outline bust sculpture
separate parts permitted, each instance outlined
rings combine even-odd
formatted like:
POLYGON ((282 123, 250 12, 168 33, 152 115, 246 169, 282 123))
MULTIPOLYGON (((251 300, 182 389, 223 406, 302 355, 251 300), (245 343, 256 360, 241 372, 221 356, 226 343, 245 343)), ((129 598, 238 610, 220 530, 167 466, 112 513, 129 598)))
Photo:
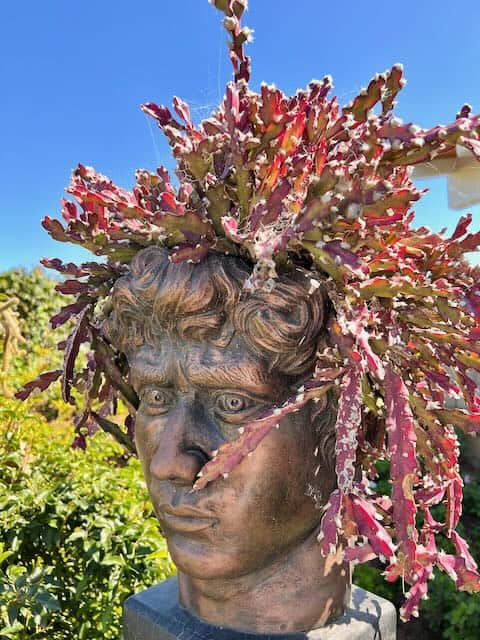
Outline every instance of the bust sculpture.
POLYGON ((241 259, 211 254, 200 264, 172 264, 165 249, 154 247, 142 250, 132 261, 130 274, 117 281, 112 298, 113 310, 104 330, 111 342, 128 357, 132 384, 139 398, 135 431, 136 443, 150 495, 178 572, 180 603, 209 623, 260 633, 276 633, 306 630, 321 626, 342 612, 349 592, 349 568, 338 552, 324 558, 318 551, 317 539, 322 509, 335 486, 334 457, 336 405, 332 394, 288 416, 231 473, 199 491, 191 491, 199 473, 221 445, 236 438, 240 429, 270 406, 284 401, 313 374, 317 352, 325 340, 326 299, 321 287, 309 294, 311 275, 301 269, 280 278, 271 292, 244 293, 243 286, 251 271, 241 259))
POLYGON ((480 592, 478 568, 457 528, 461 512, 462 486, 455 426, 472 435, 480 432, 480 398, 471 371, 480 371, 480 269, 469 264, 464 255, 480 247, 480 232, 469 233, 472 216, 462 216, 451 236, 412 226, 414 204, 422 195, 412 181, 410 167, 436 158, 451 157, 459 145, 480 158, 480 118, 465 104, 452 124, 424 129, 400 122, 394 115, 395 100, 404 83, 401 64, 375 76, 364 90, 344 107, 328 95, 333 83, 329 75, 289 98, 274 86, 263 85, 258 93, 249 88, 250 61, 243 50, 251 32, 240 24, 246 0, 211 0, 224 15, 234 76, 217 111, 200 123, 193 123, 187 103, 175 97, 173 111, 150 102, 142 107, 167 136, 177 163, 178 188, 164 167, 138 171, 132 191, 124 190, 91 168, 79 164, 67 191, 77 202, 63 201, 63 222, 46 217, 42 223, 54 239, 81 245, 106 261, 75 264, 47 258, 42 263, 68 277, 56 289, 76 298, 51 319, 53 328, 76 318, 69 338, 58 346, 64 351, 63 368, 43 374, 16 395, 21 399, 61 378, 64 401, 73 403, 72 386, 84 392, 86 400, 75 421, 75 446, 83 447, 99 426, 110 433, 130 452, 138 452, 152 500, 179 572, 180 602, 193 614, 214 625, 257 633, 285 633, 322 626, 342 612, 350 589, 349 563, 376 559, 385 564, 385 578, 410 586, 400 614, 404 621, 417 614, 435 567, 447 573, 461 590, 480 592), (377 461, 388 460, 392 491, 383 496, 377 482, 377 461), (130 413, 123 425, 106 417, 115 414, 117 397, 123 399, 130 413), (79 368, 77 357, 83 344, 89 345, 87 365, 79 368), (462 398, 465 409, 450 409, 447 397, 462 398), (445 517, 435 508, 443 503, 445 517))

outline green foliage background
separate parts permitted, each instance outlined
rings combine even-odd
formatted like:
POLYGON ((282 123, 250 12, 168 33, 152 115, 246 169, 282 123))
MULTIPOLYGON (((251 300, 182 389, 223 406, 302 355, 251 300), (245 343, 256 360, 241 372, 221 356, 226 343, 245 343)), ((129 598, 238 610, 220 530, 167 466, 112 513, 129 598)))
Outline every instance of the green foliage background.
MULTIPOLYGON (((32 397, 25 403, 0 396, 0 639, 98 640, 121 639, 121 609, 124 599, 129 595, 173 574, 174 570, 149 502, 138 461, 126 458, 117 444, 102 432, 94 435, 86 452, 72 449, 71 410, 61 402, 57 383, 45 395, 32 397)), ((55 283, 40 270, 32 271, 14 270, 0 276, 0 293, 14 294, 20 299, 19 312, 28 346, 13 360, 8 383, 15 390, 42 371, 58 366, 60 355, 53 348, 55 342, 49 333, 48 318, 62 303, 62 296, 54 291, 55 283)), ((480 596, 458 592, 447 576, 439 573, 431 584, 428 600, 423 602, 420 620, 399 625, 399 638, 462 640, 476 640, 479 636, 480 596)), ((470 542, 474 556, 480 561, 480 484, 472 475, 465 487, 464 514, 460 531, 470 542)), ((401 582, 390 584, 385 581, 377 564, 368 564, 356 567, 354 578, 356 583, 400 605, 403 598, 401 582)), ((381 489, 388 493, 386 467, 380 467, 381 489)))
POLYGON ((58 333, 53 337, 48 329, 48 320, 60 306, 68 303, 67 297, 55 291, 55 287, 58 282, 46 276, 45 272, 40 266, 30 271, 21 268, 17 268, 0 274, 0 294, 5 294, 9 297, 16 297, 19 301, 16 310, 22 322, 22 332, 25 338, 36 344, 48 344, 53 346, 58 339, 58 333))

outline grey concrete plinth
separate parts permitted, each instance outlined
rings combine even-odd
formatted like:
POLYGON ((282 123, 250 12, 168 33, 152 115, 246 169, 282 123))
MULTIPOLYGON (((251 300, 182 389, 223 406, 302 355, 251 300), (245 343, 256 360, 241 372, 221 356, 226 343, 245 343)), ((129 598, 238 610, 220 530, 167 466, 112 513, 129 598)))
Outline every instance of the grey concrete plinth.
POLYGON ((353 585, 351 604, 342 617, 326 627, 308 632, 263 635, 240 632, 207 624, 197 618, 181 607, 178 603, 177 580, 172 578, 127 599, 124 606, 124 621, 123 636, 124 640, 286 640, 396 640, 396 612, 394 606, 386 600, 353 585))

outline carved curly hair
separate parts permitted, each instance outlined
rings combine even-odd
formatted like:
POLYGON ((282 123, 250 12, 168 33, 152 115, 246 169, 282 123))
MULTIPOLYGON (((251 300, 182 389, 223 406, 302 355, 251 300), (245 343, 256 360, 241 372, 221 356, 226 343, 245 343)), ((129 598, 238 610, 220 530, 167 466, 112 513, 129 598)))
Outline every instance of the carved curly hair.
POLYGON ((180 339, 205 340, 227 343, 235 331, 241 334, 253 354, 265 360, 270 369, 275 369, 285 375, 298 377, 310 373, 320 343, 325 340, 325 320, 328 313, 328 300, 322 287, 311 290, 312 272, 296 267, 287 275, 280 276, 272 290, 245 291, 243 285, 253 269, 240 258, 212 253, 199 264, 172 264, 166 249, 158 247, 148 247, 137 254, 132 261, 129 274, 117 280, 112 293, 113 310, 104 326, 104 333, 111 343, 124 353, 145 343, 153 344, 166 333, 176 334, 180 339))

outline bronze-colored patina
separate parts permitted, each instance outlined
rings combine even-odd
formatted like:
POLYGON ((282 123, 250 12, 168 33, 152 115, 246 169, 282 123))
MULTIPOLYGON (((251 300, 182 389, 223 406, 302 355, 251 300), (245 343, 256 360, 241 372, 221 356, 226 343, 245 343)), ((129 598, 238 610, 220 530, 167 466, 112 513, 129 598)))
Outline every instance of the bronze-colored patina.
POLYGON ((191 491, 196 478, 221 444, 236 437, 239 429, 269 406, 283 401, 311 374, 316 353, 323 343, 328 304, 321 286, 311 290, 311 275, 297 267, 279 278, 271 291, 244 292, 243 285, 251 270, 241 259, 211 254, 201 264, 171 264, 166 250, 148 247, 134 258, 129 275, 116 282, 113 298, 113 311, 104 329, 110 340, 126 354, 131 368, 131 381, 141 401, 136 418, 135 440, 153 504, 179 572, 180 603, 208 623, 259 633, 278 633, 313 629, 342 613, 350 584, 349 568, 334 555, 323 558, 316 541, 323 506, 335 485, 334 446, 335 399, 333 393, 286 418, 227 476, 198 491, 191 491))

